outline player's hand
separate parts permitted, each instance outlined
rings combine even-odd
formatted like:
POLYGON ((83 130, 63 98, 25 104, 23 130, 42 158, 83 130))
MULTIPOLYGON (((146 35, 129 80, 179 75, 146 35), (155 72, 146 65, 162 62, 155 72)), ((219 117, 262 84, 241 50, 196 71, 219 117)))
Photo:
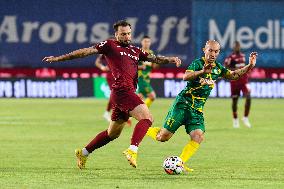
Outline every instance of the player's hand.
POLYGON ((181 64, 181 60, 177 57, 170 57, 170 60, 169 58, 170 63, 175 63, 178 68, 181 64))
POLYGON ((110 70, 108 66, 102 66, 100 67, 101 71, 102 71, 106 72, 110 70))
POLYGON ((146 68, 146 66, 147 65, 144 64, 140 65, 140 69, 143 70, 147 69, 146 68))
POLYGON ((258 56, 257 52, 252 52, 251 54, 250 52, 249 61, 249 66, 250 64, 253 68, 255 66, 257 57, 258 56))
POLYGON ((44 57, 42 60, 42 61, 50 63, 55 62, 59 61, 58 60, 58 58, 53 56, 47 56, 49 57, 44 57))
POLYGON ((138 65, 138 70, 145 70, 146 69, 146 65, 144 64, 140 65, 138 65))
POLYGON ((212 68, 211 64, 204 64, 203 71, 203 73, 207 74, 212 72, 212 68))

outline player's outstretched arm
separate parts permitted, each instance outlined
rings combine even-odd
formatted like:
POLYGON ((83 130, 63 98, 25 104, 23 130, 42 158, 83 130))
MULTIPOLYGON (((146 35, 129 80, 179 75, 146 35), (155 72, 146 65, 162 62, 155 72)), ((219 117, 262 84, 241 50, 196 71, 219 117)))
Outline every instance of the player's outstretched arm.
POLYGON ((202 70, 194 71, 190 70, 186 70, 186 71, 183 77, 183 80, 187 81, 189 80, 193 80, 202 75, 207 73, 211 73, 212 69, 212 66, 209 64, 205 64, 202 70))
POLYGON ((84 48, 73 51, 70 53, 63 55, 55 57, 53 56, 44 57, 42 61, 51 63, 53 62, 64 61, 78 58, 82 58, 93 54, 97 54, 98 52, 98 50, 97 49, 93 47, 88 47, 90 48, 84 48))
POLYGON ((176 65, 178 68, 181 64, 181 60, 177 57, 170 57, 160 56, 156 56, 152 54, 149 54, 147 58, 147 61, 158 64, 167 64, 171 63, 176 64, 176 65))
POLYGON ((250 55, 249 60, 249 64, 242 68, 232 71, 228 71, 224 76, 224 78, 231 80, 237 80, 242 77, 242 76, 248 72, 255 66, 257 57, 258 56, 257 52, 252 52, 250 55))

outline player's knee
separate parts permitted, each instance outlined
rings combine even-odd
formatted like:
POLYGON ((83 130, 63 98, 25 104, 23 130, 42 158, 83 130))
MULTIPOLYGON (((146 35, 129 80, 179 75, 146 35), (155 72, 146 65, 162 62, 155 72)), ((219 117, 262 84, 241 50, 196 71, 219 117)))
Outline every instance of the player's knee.
POLYGON ((156 95, 154 94, 150 94, 149 97, 153 102, 156 98, 156 95))
POLYGON ((205 138, 201 135, 194 135, 192 138, 192 140, 198 143, 201 143, 204 139, 205 138))
POLYGON ((111 139, 113 140, 119 137, 121 133, 122 132, 113 132, 108 134, 111 139))
POLYGON ((233 96, 232 98, 233 102, 237 102, 238 100, 238 96, 233 96))
POLYGON ((197 131, 190 134, 192 140, 198 143, 200 143, 204 140, 204 136, 203 132, 197 131))
POLYGON ((246 96, 246 99, 250 100, 251 98, 251 96, 249 92, 246 96))
POLYGON ((151 125, 154 121, 153 117, 150 113, 147 115, 142 116, 140 120, 139 121, 143 119, 149 120, 151 123, 151 125))
POLYGON ((161 142, 165 142, 169 140, 170 138, 170 137, 163 135, 158 135, 156 139, 161 142))
POLYGON ((151 122, 152 124, 154 121, 154 119, 152 115, 150 113, 149 118, 149 119, 151 122))
POLYGON ((157 137, 156 138, 157 140, 161 142, 165 142, 169 140, 170 139, 172 135, 164 133, 158 133, 157 137))
POLYGON ((152 96, 148 98, 152 99, 150 100, 153 101, 155 100, 155 98, 156 97, 152 96))
POLYGON ((111 129, 113 130, 108 130, 108 136, 113 140, 119 137, 121 133, 121 130, 115 130, 111 129))
POLYGON ((159 140, 158 141, 162 142, 166 142, 170 139, 166 138, 162 138, 159 140))

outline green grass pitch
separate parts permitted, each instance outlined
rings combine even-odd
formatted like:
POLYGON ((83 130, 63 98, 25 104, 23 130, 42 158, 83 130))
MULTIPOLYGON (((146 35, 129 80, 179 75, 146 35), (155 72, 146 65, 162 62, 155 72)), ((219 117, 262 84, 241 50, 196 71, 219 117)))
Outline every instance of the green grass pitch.
MULTIPOLYGON (((158 143, 147 137, 143 141, 139 149, 137 169, 131 168, 122 153, 129 145, 133 128, 126 127, 119 139, 100 149, 91 154, 86 166, 87 170, 78 170, 75 162, 74 149, 85 145, 100 131, 107 128, 107 124, 102 117, 107 100, 85 99, 0 99, 0 188, 28 188, 100 188, 104 189, 111 188, 141 188, 154 189, 161 188, 165 189, 180 188, 201 189, 244 188, 253 189, 272 188, 284 188, 284 100, 253 99, 250 119, 253 126, 250 130, 242 125, 240 129, 232 129, 231 106, 231 99, 209 99, 205 107, 205 119, 206 129, 205 140, 198 151, 189 162, 189 166, 195 169, 194 173, 173 176, 165 174, 161 166, 163 160, 169 155, 179 155, 183 147, 190 140, 182 126, 171 140, 165 143, 158 143)), ((154 126, 161 126, 173 99, 159 99, 152 105, 151 110, 155 119, 154 126)), ((243 115, 244 99, 239 102, 239 116, 243 115)))

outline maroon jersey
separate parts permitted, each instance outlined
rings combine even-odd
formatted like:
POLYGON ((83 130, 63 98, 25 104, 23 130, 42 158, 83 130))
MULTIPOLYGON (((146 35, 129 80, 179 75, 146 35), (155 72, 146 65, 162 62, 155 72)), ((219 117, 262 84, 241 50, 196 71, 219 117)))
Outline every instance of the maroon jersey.
MULTIPOLYGON (((226 67, 232 70, 235 70, 244 67, 246 65, 245 62, 245 54, 241 53, 232 53, 231 55, 226 58, 224 63, 226 67)), ((231 83, 244 83, 242 84, 248 83, 248 74, 244 74, 240 79, 235 81, 231 81, 231 83)))
POLYGON ((130 45, 124 46, 126 45, 121 45, 118 41, 112 40, 107 40, 97 44, 94 48, 96 48, 99 53, 104 55, 111 72, 115 80, 112 86, 113 90, 128 90, 135 91, 136 89, 138 77, 137 71, 138 69, 138 60, 142 61, 146 61, 148 53, 143 51, 135 46, 130 45))
MULTIPOLYGON (((114 82, 114 78, 111 71, 110 70, 105 73, 107 73, 106 78, 108 84, 111 90, 112 88, 112 86, 114 82)), ((101 59, 104 65, 107 65, 107 63, 106 59, 104 55, 102 55, 101 59)))

